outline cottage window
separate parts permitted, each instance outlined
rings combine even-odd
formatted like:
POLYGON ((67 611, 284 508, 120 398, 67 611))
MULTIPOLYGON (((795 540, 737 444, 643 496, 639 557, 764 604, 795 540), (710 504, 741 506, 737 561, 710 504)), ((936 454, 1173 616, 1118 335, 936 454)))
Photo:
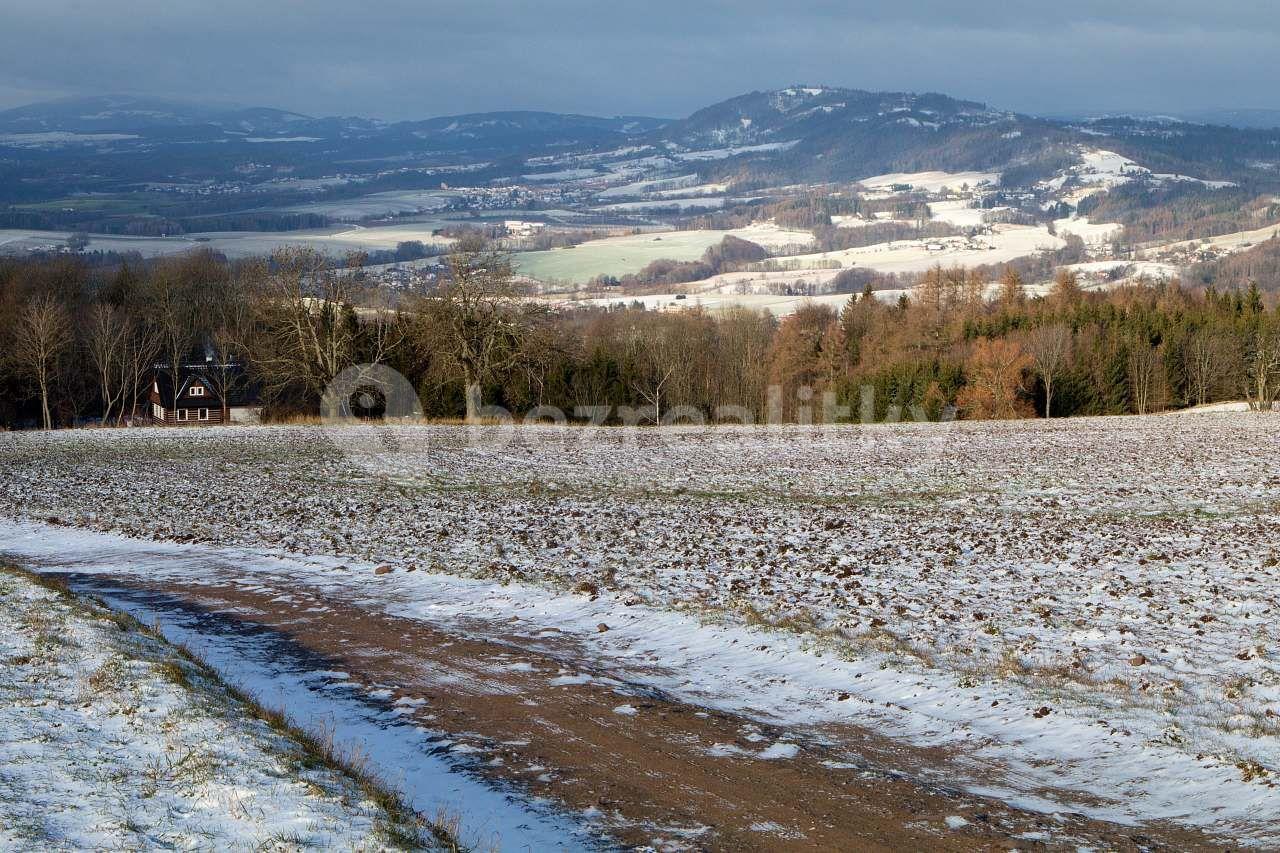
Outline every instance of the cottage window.
POLYGON ((205 396, 206 390, 204 386, 200 385, 193 385, 189 391, 189 395, 193 397, 200 397, 205 396))
POLYGON ((198 409, 198 419, 201 421, 208 421, 210 416, 209 415, 209 409, 205 408, 200 408, 202 409, 198 409))
POLYGON ((177 421, 184 422, 188 420, 188 409, 176 409, 176 417, 177 421))

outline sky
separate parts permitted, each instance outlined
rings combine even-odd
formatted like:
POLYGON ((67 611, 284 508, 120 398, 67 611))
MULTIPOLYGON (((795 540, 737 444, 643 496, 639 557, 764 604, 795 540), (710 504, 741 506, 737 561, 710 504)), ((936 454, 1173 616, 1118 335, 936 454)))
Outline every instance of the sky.
POLYGON ((117 94, 283 108, 314 115, 358 115, 392 120, 502 109, 532 109, 605 115, 683 116, 710 103, 748 91, 805 83, 894 91, 935 91, 1033 114, 1280 107, 1280 18, 1273 0, 1071 0, 1065 3, 1036 0, 822 0, 637 0, 631 3, 602 0, 160 0, 3 0, 0 15, 0 109, 58 97, 117 94))

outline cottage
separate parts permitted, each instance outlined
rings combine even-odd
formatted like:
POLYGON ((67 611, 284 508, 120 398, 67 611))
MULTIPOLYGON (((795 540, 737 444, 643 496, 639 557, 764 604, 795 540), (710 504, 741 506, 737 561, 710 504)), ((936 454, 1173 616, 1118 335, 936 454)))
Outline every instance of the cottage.
POLYGON ((177 387, 174 386, 174 373, 167 364, 158 364, 154 366, 149 396, 150 420, 153 424, 172 426, 199 426, 259 422, 261 415, 261 405, 240 364, 216 364, 212 359, 182 364, 177 374, 177 387))

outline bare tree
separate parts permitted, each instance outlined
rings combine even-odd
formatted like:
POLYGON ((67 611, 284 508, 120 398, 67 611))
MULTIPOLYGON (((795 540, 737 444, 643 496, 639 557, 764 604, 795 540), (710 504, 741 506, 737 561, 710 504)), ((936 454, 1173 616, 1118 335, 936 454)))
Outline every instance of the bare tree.
POLYGON ((1202 328, 1191 336, 1184 351, 1185 367, 1191 394, 1194 398, 1197 405, 1205 405, 1209 400, 1214 381, 1220 373, 1225 359, 1223 346, 1219 336, 1206 328, 1202 328))
POLYGON ((448 279, 433 298, 427 299, 422 315, 428 325, 427 335, 441 342, 442 353, 463 381, 467 422, 477 422, 481 416, 483 386, 521 362, 524 346, 542 309, 527 299, 523 288, 515 281, 509 259, 501 253, 489 250, 477 241, 465 240, 448 259, 448 279))
POLYGON ((256 325, 251 295, 267 278, 266 266, 259 261, 240 263, 214 307, 211 331, 208 342, 208 362, 207 379, 221 402, 221 423, 228 423, 230 415, 230 398, 246 381, 246 366, 251 352, 256 325))
MULTIPOLYGON (((356 363, 360 331, 356 302, 361 286, 355 275, 358 258, 350 259, 347 270, 334 270, 324 255, 310 248, 289 248, 274 255, 276 270, 262 280, 257 290, 257 303, 254 309, 262 320, 262 327, 254 342, 254 364, 269 392, 280 393, 291 387, 317 398, 336 376, 356 363)), ((381 360, 383 352, 373 354, 374 364, 381 360)))
POLYGON ((658 322, 640 323, 633 327, 627 339, 627 352, 636 370, 631 387, 653 410, 653 420, 656 425, 661 423, 663 393, 677 371, 680 350, 675 339, 675 329, 669 324, 658 322))
POLYGON ((1042 325, 1029 331, 1025 337, 1026 352, 1031 356, 1034 369, 1041 379, 1045 387, 1046 394, 1045 417, 1050 419, 1052 406, 1054 382, 1070 360, 1073 343, 1073 332, 1070 326, 1063 324, 1042 325))
POLYGON ((11 357, 21 373, 36 384, 41 400, 43 429, 53 428, 49 402, 51 380, 55 374, 58 363, 73 343, 71 320, 67 311, 56 298, 46 293, 33 297, 19 311, 13 333, 11 357))
POLYGON ((94 366, 103 408, 102 419, 103 424, 109 423, 117 405, 123 406, 126 389, 125 380, 126 372, 125 365, 130 337, 133 332, 133 324, 123 310, 108 303, 100 302, 94 304, 89 311, 87 326, 87 347, 90 358, 94 366))
POLYGON ((124 425, 126 418, 136 412, 152 373, 154 363, 161 350, 162 340, 160 329, 135 319, 130 319, 130 329, 120 363, 122 392, 121 403, 117 417, 117 425, 124 425))
POLYGON ((1134 407, 1139 415, 1144 415, 1156 408, 1161 401, 1163 366, 1163 347, 1152 346, 1146 339, 1136 339, 1130 342, 1127 363, 1129 383, 1134 407))

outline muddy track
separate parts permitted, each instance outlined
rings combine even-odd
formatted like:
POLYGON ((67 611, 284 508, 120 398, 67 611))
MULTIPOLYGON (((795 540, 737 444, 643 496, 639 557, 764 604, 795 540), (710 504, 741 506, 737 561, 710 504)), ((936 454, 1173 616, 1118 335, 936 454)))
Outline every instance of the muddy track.
POLYGON ((135 575, 60 573, 75 589, 166 618, 199 619, 204 636, 257 634, 315 669, 340 672, 371 701, 441 734, 460 770, 587 814, 600 829, 605 845, 652 845, 658 840, 695 849, 828 851, 1021 849, 1222 850, 1230 846, 1193 831, 1167 826, 1121 827, 1074 816, 1043 816, 965 794, 937 782, 954 756, 912 748, 854 727, 781 730, 738 716, 687 705, 636 683, 637 668, 628 661, 629 678, 620 680, 569 636, 522 619, 498 624, 473 621, 443 625, 386 615, 285 580, 225 580, 188 586, 142 580, 135 575))

